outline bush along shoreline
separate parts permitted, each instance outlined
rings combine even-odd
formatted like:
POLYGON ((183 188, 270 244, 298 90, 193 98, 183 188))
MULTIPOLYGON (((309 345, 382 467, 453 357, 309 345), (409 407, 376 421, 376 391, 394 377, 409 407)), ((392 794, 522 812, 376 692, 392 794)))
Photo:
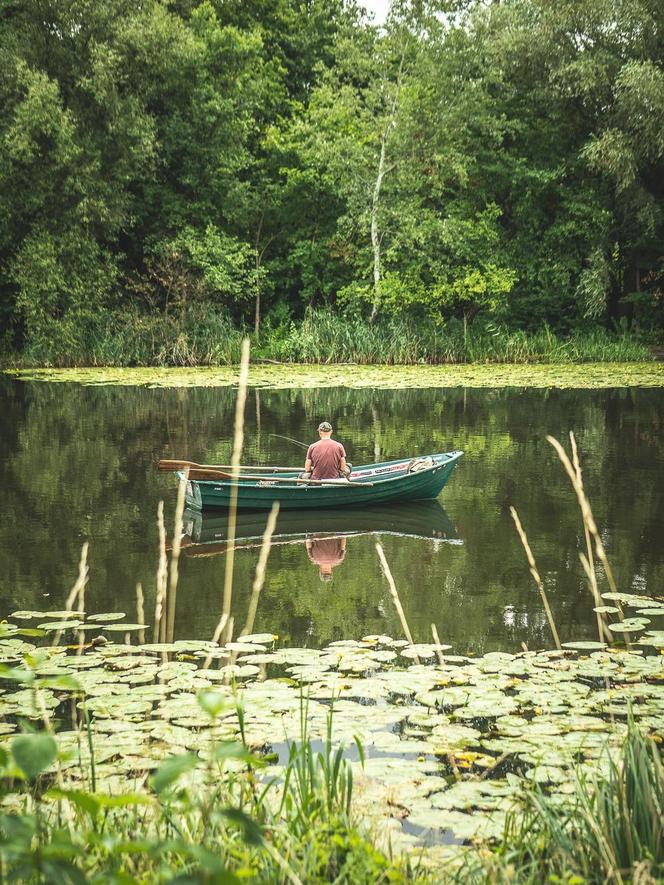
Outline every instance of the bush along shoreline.
MULTIPOLYGON (((301 321, 291 321, 272 326, 266 323, 261 334, 253 338, 252 357, 275 362, 308 364, 355 363, 366 365, 393 365, 490 363, 524 364, 535 363, 644 362, 655 359, 649 347, 636 335, 625 328, 576 330, 564 335, 545 326, 536 331, 519 331, 491 322, 479 321, 468 327, 455 320, 442 325, 402 318, 382 319, 374 323, 355 315, 348 316, 328 310, 309 311, 301 321)), ((5 347, 0 363, 4 368, 127 367, 182 367, 235 365, 239 362, 242 342, 248 331, 234 323, 227 314, 198 310, 184 319, 166 315, 153 315, 131 312, 106 316, 102 320, 80 325, 65 321, 43 338, 35 340, 17 352, 5 347)))

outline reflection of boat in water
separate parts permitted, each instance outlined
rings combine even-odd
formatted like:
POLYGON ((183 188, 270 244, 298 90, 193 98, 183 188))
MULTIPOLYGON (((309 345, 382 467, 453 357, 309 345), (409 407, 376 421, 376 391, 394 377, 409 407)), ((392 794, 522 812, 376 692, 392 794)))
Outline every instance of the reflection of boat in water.
MULTIPOLYGON (((409 504, 376 506, 363 508, 333 509, 326 511, 283 511, 279 513, 272 541, 272 545, 305 543, 309 540, 364 535, 394 535, 405 537, 429 539, 436 543, 461 543, 454 527, 443 507, 436 501, 422 501, 409 504)), ((213 555, 228 550, 228 514, 186 509, 183 518, 183 553, 196 556, 213 555)), ((234 548, 260 547, 266 523, 265 513, 238 512, 234 548)))

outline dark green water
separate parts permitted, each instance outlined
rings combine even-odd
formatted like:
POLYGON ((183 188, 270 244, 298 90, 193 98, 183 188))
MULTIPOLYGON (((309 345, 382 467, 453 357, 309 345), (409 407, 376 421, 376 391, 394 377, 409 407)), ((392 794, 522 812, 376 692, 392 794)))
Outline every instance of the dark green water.
MULTIPOLYGON (((563 437, 573 428, 581 449, 585 483, 621 590, 664 595, 664 390, 360 390, 250 391, 246 414, 244 463, 300 464, 303 451, 274 433, 311 441, 319 420, 331 419, 354 464, 459 448, 466 453, 437 505, 289 517, 280 524, 252 629, 274 632, 290 644, 312 645, 374 633, 401 636, 399 621, 378 561, 374 543, 382 541, 415 640, 430 641, 431 622, 458 652, 551 646, 547 623, 509 513, 510 504, 518 510, 536 556, 562 641, 594 636, 594 614, 578 557, 584 539, 579 514, 568 480, 544 435, 563 437), (307 531, 348 535, 344 540, 304 543, 307 531), (320 580, 321 564, 336 562, 329 581, 320 580)), ((235 393, 227 389, 156 390, 0 381, 0 472, 4 500, 0 513, 0 617, 18 609, 60 609, 76 576, 81 544, 89 540, 90 582, 86 598, 87 612, 121 610, 136 618, 136 582, 142 583, 147 621, 152 624, 157 558, 157 504, 163 498, 170 532, 176 496, 175 478, 155 471, 158 457, 183 457, 225 464, 230 456, 235 393)), ((181 560, 175 624, 175 637, 210 638, 220 616, 226 554, 211 547, 189 546, 181 560)), ((247 540, 236 553, 233 610, 237 632, 246 622, 258 549, 247 540)), ((212 540, 224 531, 223 519, 186 522, 196 539, 212 540)), ((263 530, 256 517, 242 519, 240 535, 250 536, 263 530)))

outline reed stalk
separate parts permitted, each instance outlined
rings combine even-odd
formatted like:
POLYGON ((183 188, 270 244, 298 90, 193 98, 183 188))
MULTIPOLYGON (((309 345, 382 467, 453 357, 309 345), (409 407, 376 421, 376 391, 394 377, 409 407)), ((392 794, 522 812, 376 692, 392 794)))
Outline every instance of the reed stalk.
POLYGON ((174 520, 173 541, 171 551, 169 574, 167 605, 167 642, 172 642, 174 638, 177 589, 179 574, 179 561, 181 549, 183 517, 185 504, 186 486, 188 481, 189 469, 185 468, 179 484, 174 520))
POLYGON ((235 415, 233 444, 231 460, 231 491, 229 503, 228 532, 228 553, 225 563, 225 570, 222 610, 229 618, 232 604, 232 590, 234 563, 234 549, 237 520, 238 481, 240 473, 240 462, 244 437, 244 416, 248 383, 250 348, 250 340, 246 337, 242 343, 242 347, 235 415))
MULTIPOLYGON (((404 634, 412 646, 414 641, 410 630, 407 621, 399 596, 393 576, 381 545, 378 541, 375 546, 383 573, 387 581, 393 601, 399 617, 404 634)), ((415 660, 419 663, 419 660, 416 656, 415 660)))
MULTIPOLYGON (((588 579, 596 608, 601 606, 601 597, 599 591, 589 527, 585 519, 583 519, 584 535, 586 547, 585 563, 584 558, 580 553, 580 558, 588 579)), ((583 489, 583 481, 577 445, 574 433, 570 430, 570 439, 572 454, 572 461, 579 486, 583 489)), ((597 624, 600 642, 606 638, 611 639, 611 634, 606 623, 606 618, 600 612, 596 612, 597 624)))
MULTIPOLYGON (((595 543, 595 552, 602 564, 612 593, 617 593, 617 587, 595 519, 581 480, 562 445, 554 437, 547 435, 546 439, 554 448, 570 479, 578 500, 584 522, 595 543)), ((573 435, 570 431, 570 438, 573 442, 573 447, 577 446, 573 435)))
MULTIPOLYGON (((69 611, 73 611, 74 604, 78 600, 79 612, 85 611, 81 607, 84 603, 81 602, 81 594, 84 590, 88 578, 89 568, 88 570, 87 558, 89 546, 88 541, 82 545, 77 578, 65 602, 65 610, 69 611)), ((63 630, 58 630, 55 634, 52 644, 53 648, 59 644, 63 630)))
POLYGON ((263 534, 259 556, 253 583, 249 607, 245 624, 238 637, 252 633, 260 595, 264 584, 267 564, 272 544, 272 538, 276 525, 280 506, 278 501, 273 503, 267 522, 265 530, 263 534))
MULTIPOLYGON (((136 585, 136 601, 137 623, 141 624, 145 623, 144 600, 142 585, 139 581, 136 585)), ((138 633, 139 644, 145 644, 145 631, 141 629, 138 633)))
MULTIPOLYGON (((214 632, 211 640, 213 644, 218 642, 228 621, 228 616, 226 613, 222 613, 214 632)), ((213 658, 211 654, 208 654, 205 659, 202 668, 203 672, 209 668, 213 658)))
POLYGON ((432 634, 436 648, 436 652, 440 666, 444 665, 444 657, 440 640, 436 625, 432 622, 431 627, 432 634))
POLYGON ((166 533, 164 519, 164 502, 160 501, 158 505, 157 516, 159 539, 159 557, 156 581, 156 590, 154 624, 154 641, 158 642, 162 639, 161 632, 161 627, 164 601, 166 590, 168 563, 166 551, 166 533))
POLYGON ((512 506, 510 512, 526 554, 530 572, 538 588, 543 604, 551 632, 557 649, 561 650, 561 645, 558 633, 545 590, 539 573, 537 568, 535 559, 529 544, 527 536, 522 526, 516 509, 512 506))

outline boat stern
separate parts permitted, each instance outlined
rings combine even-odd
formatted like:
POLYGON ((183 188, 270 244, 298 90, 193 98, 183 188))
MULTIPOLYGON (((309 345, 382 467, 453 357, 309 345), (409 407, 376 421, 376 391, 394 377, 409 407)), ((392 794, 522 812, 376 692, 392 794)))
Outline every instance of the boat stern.
POLYGON ((185 506, 194 510, 203 510, 202 494, 198 482, 187 478, 184 472, 178 471, 178 476, 181 481, 186 481, 185 492, 185 506))

